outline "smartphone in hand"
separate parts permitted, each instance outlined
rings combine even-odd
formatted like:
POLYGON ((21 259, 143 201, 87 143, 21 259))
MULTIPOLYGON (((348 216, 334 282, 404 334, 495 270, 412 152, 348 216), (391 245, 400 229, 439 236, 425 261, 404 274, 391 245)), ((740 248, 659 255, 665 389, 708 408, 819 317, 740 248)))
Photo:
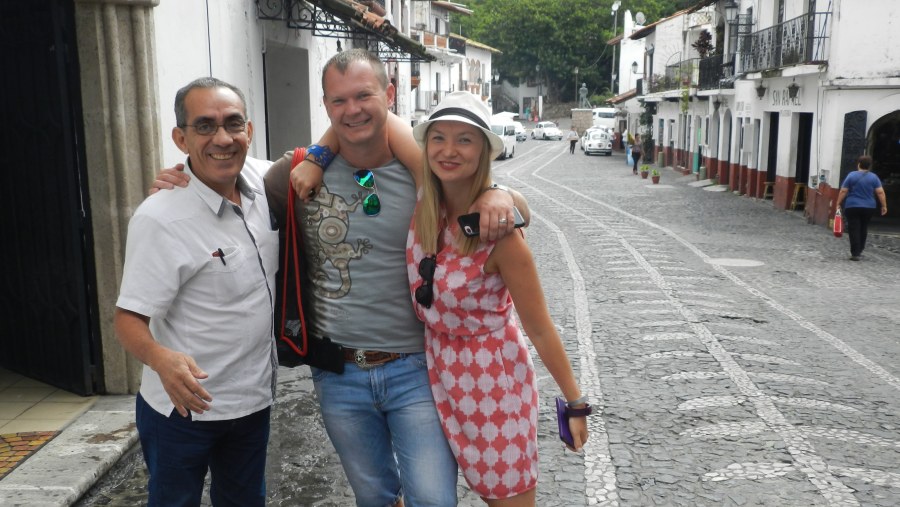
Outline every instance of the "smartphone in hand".
MULTIPOLYGON (((463 234, 468 237, 478 236, 480 232, 479 222, 480 218, 480 213, 477 212, 459 216, 458 221, 463 234)), ((525 225, 524 219, 518 209, 513 205, 514 221, 514 227, 519 228, 525 225)))

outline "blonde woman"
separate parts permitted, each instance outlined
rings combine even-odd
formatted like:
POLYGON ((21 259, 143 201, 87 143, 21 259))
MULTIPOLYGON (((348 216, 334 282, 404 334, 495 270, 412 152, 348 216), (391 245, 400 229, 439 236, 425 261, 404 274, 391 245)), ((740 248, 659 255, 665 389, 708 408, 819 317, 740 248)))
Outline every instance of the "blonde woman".
POLYGON ((426 325, 426 355, 431 386, 445 435, 470 487, 492 506, 534 506, 538 471, 537 436, 538 395, 533 364, 514 312, 514 307, 539 356, 561 389, 572 415, 568 424, 573 437, 572 450, 580 450, 588 436, 585 416, 591 411, 578 386, 560 338, 550 317, 532 255, 522 234, 514 233, 493 242, 463 235, 457 222, 480 194, 492 186, 490 163, 502 149, 502 140, 489 129, 490 112, 480 99, 464 91, 449 94, 426 121, 414 128, 414 137, 425 150, 425 170, 407 244, 407 258, 411 292, 417 313, 426 325))

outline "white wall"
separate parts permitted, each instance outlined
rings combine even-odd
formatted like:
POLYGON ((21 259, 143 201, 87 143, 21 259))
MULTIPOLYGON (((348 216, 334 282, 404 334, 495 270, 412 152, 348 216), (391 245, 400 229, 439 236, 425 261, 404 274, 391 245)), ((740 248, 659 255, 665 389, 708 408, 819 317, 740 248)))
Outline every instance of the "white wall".
POLYGON ((831 20, 831 32, 828 76, 832 78, 885 77, 900 75, 900 54, 897 50, 900 45, 900 5, 896 0, 866 0, 864 7, 856 0, 836 0, 831 20))
POLYGON ((262 36, 256 17, 255 3, 235 1, 203 2, 199 0, 187 0, 176 2, 162 2, 153 10, 161 115, 161 126, 164 164, 168 166, 183 161, 184 157, 171 140, 171 130, 175 126, 174 97, 177 90, 195 78, 211 75, 224 80, 240 88, 246 96, 248 113, 257 131, 250 155, 264 157, 266 151, 264 130, 265 120, 262 63, 262 36))
POLYGON ((637 80, 643 77, 644 67, 644 51, 646 38, 634 40, 629 37, 635 30, 641 28, 641 25, 635 25, 630 10, 626 10, 623 19, 623 38, 619 46, 620 55, 618 62, 618 86, 616 94, 622 94, 636 87, 637 80), (632 73, 632 63, 637 61, 638 67, 638 74, 632 73))
POLYGON ((821 142, 821 156, 819 168, 826 172, 826 180, 830 186, 835 187, 839 185, 844 115, 850 112, 862 110, 867 112, 866 131, 867 135, 873 124, 884 116, 900 109, 900 88, 871 90, 863 89, 824 89, 818 92, 821 96, 820 100, 830 106, 822 108, 821 114, 822 130, 825 135, 821 142))
POLYGON ((679 62, 682 58, 684 49, 683 44, 683 20, 680 16, 661 23, 656 27, 653 39, 654 49, 654 59, 653 70, 654 74, 665 75, 665 67, 679 62))

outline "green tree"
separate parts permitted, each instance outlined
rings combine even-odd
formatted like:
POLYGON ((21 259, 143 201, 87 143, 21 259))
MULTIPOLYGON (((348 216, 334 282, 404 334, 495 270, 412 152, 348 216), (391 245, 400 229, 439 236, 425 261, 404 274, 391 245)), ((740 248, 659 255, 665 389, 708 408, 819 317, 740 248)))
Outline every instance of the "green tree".
MULTIPOLYGON (((480 0, 470 0, 465 4, 475 13, 471 16, 455 15, 451 26, 460 27, 461 35, 489 45, 503 52, 494 56, 494 64, 503 78, 515 83, 535 84, 539 78, 551 101, 576 100, 581 81, 587 83, 590 95, 609 95, 612 59, 612 47, 606 44, 613 36, 612 0, 480 0), (577 83, 574 74, 575 66, 579 69, 577 83), (535 70, 540 64, 540 74, 535 70)), ((621 34, 625 9, 644 13, 649 24, 684 7, 681 3, 668 0, 623 0, 617 16, 617 34, 621 34)))

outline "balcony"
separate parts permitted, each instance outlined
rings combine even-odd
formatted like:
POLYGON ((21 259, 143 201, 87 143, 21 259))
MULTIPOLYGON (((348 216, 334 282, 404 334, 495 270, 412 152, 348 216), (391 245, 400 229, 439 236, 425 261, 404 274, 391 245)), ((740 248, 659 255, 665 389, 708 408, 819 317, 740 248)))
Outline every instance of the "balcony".
POLYGON ((693 59, 683 60, 675 64, 667 65, 664 75, 656 75, 652 76, 649 88, 650 93, 657 93, 680 89, 684 87, 698 87, 700 70, 698 57, 693 59))
POLYGON ((723 63, 724 55, 719 54, 700 59, 699 64, 699 88, 704 90, 713 89, 730 89, 734 87, 734 59, 723 63))
POLYGON ((745 36, 739 43, 741 68, 742 72, 757 72, 793 65, 828 62, 828 44, 831 12, 822 12, 801 16, 745 36))

